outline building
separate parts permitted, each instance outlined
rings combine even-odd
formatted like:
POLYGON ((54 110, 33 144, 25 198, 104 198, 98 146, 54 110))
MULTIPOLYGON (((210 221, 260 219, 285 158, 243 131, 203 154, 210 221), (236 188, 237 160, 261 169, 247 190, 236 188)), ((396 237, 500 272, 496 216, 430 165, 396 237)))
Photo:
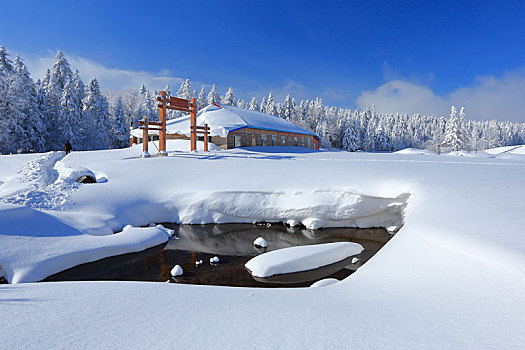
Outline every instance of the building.
MULTIPOLYGON (((278 117, 227 105, 212 104, 202 109, 197 113, 197 125, 209 124, 210 132, 210 141, 219 147, 225 149, 253 146, 292 146, 309 148, 319 150, 319 137, 314 133, 278 117)), ((167 121, 167 139, 190 139, 190 116, 185 116, 167 121)), ((142 130, 135 129, 131 131, 132 143, 142 143, 142 130)), ((157 134, 153 135, 153 139, 158 138, 157 134)))

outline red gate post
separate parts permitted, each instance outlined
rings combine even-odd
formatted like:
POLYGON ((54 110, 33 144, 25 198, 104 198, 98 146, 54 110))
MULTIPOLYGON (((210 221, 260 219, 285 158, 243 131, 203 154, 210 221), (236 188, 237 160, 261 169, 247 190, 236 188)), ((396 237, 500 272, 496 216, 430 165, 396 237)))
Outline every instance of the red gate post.
POLYGON ((151 156, 150 155, 148 151, 149 136, 148 133, 148 118, 146 117, 142 120, 144 120, 143 131, 143 152, 142 156, 143 158, 147 158, 151 156))
POLYGON ((191 98, 191 107, 190 105, 191 111, 191 150, 192 152, 197 150, 197 136, 196 121, 197 109, 196 102, 195 98, 191 98))
POLYGON ((159 120, 161 124, 159 132, 159 151, 158 156, 167 156, 166 145, 166 107, 167 103, 166 98, 166 91, 160 91, 159 93, 161 97, 159 107, 159 120))
POLYGON ((204 125, 205 129, 204 134, 204 151, 207 152, 208 152, 208 129, 209 131, 208 125, 206 122, 204 125))

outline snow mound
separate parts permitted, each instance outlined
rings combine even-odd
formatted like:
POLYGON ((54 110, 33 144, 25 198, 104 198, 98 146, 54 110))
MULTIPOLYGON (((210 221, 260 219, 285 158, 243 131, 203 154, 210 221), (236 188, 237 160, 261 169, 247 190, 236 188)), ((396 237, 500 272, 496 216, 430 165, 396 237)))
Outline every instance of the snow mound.
POLYGON ((78 166, 71 167, 65 165, 62 161, 58 161, 55 165, 54 168, 58 173, 59 176, 58 179, 60 181, 73 183, 78 179, 83 176, 87 176, 96 179, 97 177, 94 172, 84 167, 78 166))
POLYGON ((48 186, 58 179, 58 173, 53 168, 56 162, 64 157, 64 152, 48 152, 50 153, 45 153, 30 161, 18 170, 15 177, 11 178, 0 186, 0 197, 13 197, 21 193, 39 189, 48 186))
POLYGON ((260 247, 265 248, 267 247, 267 241, 262 237, 258 237, 253 243, 256 247, 260 247))
POLYGON ((176 265, 172 268, 171 272, 171 276, 175 277, 183 274, 183 270, 181 266, 180 265, 176 265))
POLYGON ((335 284, 336 283, 340 282, 340 281, 334 278, 326 278, 328 279, 323 279, 316 282, 311 285, 310 284, 310 288, 323 287, 335 284))
POLYGON ((64 157, 64 152, 49 152, 43 154, 32 160, 18 170, 17 174, 0 186, 0 201, 7 203, 21 205, 26 205, 32 208, 51 210, 59 208, 67 202, 70 193, 82 186, 75 181, 82 176, 88 176, 96 180, 96 175, 89 169, 79 166, 67 166, 62 160, 64 157))
POLYGON ((274 275, 311 270, 338 262, 351 256, 361 253, 363 248, 360 244, 349 242, 332 243, 285 248, 265 253, 257 256, 248 261, 245 266, 251 273, 254 277, 269 277, 274 275))
POLYGON ((407 149, 400 150, 392 153, 396 154, 413 155, 436 155, 434 154, 436 153, 429 150, 421 149, 409 148, 405 148, 407 149))
POLYGON ((184 224, 220 222, 249 222, 266 221, 288 223, 301 223, 310 229, 317 229, 323 227, 402 227, 404 219, 404 211, 408 202, 409 194, 405 193, 394 198, 369 196, 348 191, 332 189, 303 192, 257 192, 227 191, 210 193, 206 198, 197 200, 187 208, 180 210, 180 222, 184 224))
POLYGON ((210 258, 210 264, 214 264, 219 263, 220 260, 219 259, 217 256, 213 256, 215 257, 210 258))

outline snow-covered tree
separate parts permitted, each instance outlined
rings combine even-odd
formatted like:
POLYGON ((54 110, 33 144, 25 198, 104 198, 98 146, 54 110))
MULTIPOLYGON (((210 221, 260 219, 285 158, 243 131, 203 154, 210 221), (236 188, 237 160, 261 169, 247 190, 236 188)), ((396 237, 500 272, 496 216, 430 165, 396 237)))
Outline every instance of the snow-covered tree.
POLYGON ((252 111, 258 111, 259 109, 258 103, 256 98, 254 97, 253 96, 248 106, 248 109, 252 111))
POLYGON ((189 79, 186 79, 181 85, 177 93, 177 97, 184 99, 189 100, 194 97, 194 93, 189 79))
POLYGON ((206 107, 206 95, 204 85, 202 86, 197 99, 197 103, 198 109, 202 109, 202 108, 206 107))
POLYGON ((12 71, 12 64, 8 57, 7 51, 4 46, 0 46, 0 154, 5 153, 10 153, 11 136, 8 130, 9 119, 9 103, 7 94, 8 90, 8 83, 9 77, 12 71))
POLYGON ((468 146, 468 137, 463 123, 464 119, 464 109, 462 108, 463 117, 458 117, 456 108, 453 105, 451 108, 450 118, 446 125, 445 134, 443 145, 445 146, 452 147, 454 151, 463 150, 468 146))
POLYGON ((111 123, 112 121, 112 144, 113 148, 121 148, 125 147, 129 144, 130 136, 130 124, 127 119, 125 112, 123 101, 121 97, 119 97, 114 108, 111 123))
POLYGON ((222 99, 222 103, 228 105, 235 105, 235 101, 234 92, 232 88, 230 87, 223 98, 222 99))
POLYGON ((67 80, 62 91, 60 102, 59 119, 58 127, 60 139, 56 141, 60 144, 64 144, 68 140, 76 150, 79 148, 81 139, 77 139, 76 136, 79 135, 81 119, 81 115, 82 105, 77 105, 75 95, 74 84, 72 80, 67 80))
POLYGON ((12 61, 8 58, 9 54, 6 49, 2 44, 0 47, 0 73, 2 73, 6 76, 13 72, 13 66, 12 61))
POLYGON ((259 111, 262 113, 266 113, 266 107, 267 101, 266 103, 266 99, 263 95, 262 101, 261 99, 261 104, 259 106, 259 111))
POLYGON ((282 106, 282 113, 281 117, 286 120, 288 121, 292 121, 292 114, 295 107, 295 100, 291 98, 289 94, 286 97, 284 102, 282 106))
POLYGON ((275 104, 274 98, 271 92, 270 91, 266 105, 266 113, 272 115, 277 115, 277 112, 275 104))
POLYGON ((390 138, 386 132, 381 127, 376 130, 375 135, 375 151, 379 151, 382 152, 387 151, 391 151, 392 149, 391 145, 390 138))
POLYGON ((60 112, 61 106, 60 102, 65 84, 72 79, 73 75, 72 71, 68 62, 61 51, 58 51, 52 63, 51 67, 47 72, 43 83, 46 94, 46 107, 44 112, 44 116, 47 126, 47 139, 46 141, 51 149, 62 149, 63 145, 62 141, 60 121, 60 112))
POLYGON ((110 134, 111 130, 109 118, 108 104, 106 98, 100 93, 100 87, 96 78, 92 78, 86 87, 86 91, 84 101, 83 114, 86 124, 91 127, 86 134, 87 137, 84 141, 84 147, 87 149, 107 149, 110 145, 110 134))
POLYGON ((209 105, 215 103, 220 103, 220 97, 217 91, 215 84, 213 84, 207 97, 207 104, 209 105))
POLYGON ((342 144, 344 150, 353 152, 359 150, 361 142, 360 137, 359 127, 356 121, 348 118, 344 124, 343 139, 342 144))

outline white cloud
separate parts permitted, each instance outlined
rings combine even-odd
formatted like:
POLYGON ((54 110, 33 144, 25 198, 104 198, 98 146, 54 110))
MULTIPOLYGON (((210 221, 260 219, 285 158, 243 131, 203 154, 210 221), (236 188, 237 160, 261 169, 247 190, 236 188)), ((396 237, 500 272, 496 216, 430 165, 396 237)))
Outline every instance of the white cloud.
POLYGON ((468 117, 475 119, 487 119, 492 118, 512 121, 525 122, 525 69, 507 73, 500 77, 490 76, 478 77, 474 86, 460 88, 444 96, 437 95, 427 86, 401 80, 392 80, 370 91, 363 91, 356 101, 357 105, 362 108, 375 104, 375 110, 380 113, 394 113, 399 112, 412 114, 417 113, 444 116, 448 115, 451 105, 462 106, 466 108, 468 117))
MULTIPOLYGON (((138 88, 143 84, 149 89, 163 89, 167 83, 172 91, 176 91, 184 78, 171 76, 169 70, 162 70, 158 72, 137 71, 127 70, 116 68, 111 68, 88 58, 72 55, 65 53, 66 58, 73 69, 78 69, 83 80, 87 83, 92 77, 96 77, 103 89, 114 90, 120 90, 126 87, 138 88)), ((42 79, 45 75, 46 70, 51 66, 55 53, 50 52, 48 55, 36 57, 26 56, 25 61, 32 75, 36 79, 42 79)))
MULTIPOLYGON (((504 120, 525 122, 525 69, 506 73, 500 77, 490 76, 478 77, 474 86, 459 88, 445 96, 439 96, 429 87, 409 77, 400 77, 385 63, 384 74, 392 79, 373 90, 362 92, 356 100, 357 107, 369 107, 375 104, 375 110, 380 113, 419 113, 428 115, 447 116, 451 105, 464 106, 467 110, 468 118, 483 119, 493 118, 504 120)), ((120 90, 127 87, 138 88, 143 84, 150 89, 163 89, 167 83, 173 92, 177 90, 183 78, 173 76, 167 69, 156 72, 136 71, 108 67, 91 59, 65 53, 73 69, 78 69, 82 78, 86 83, 92 76, 96 76, 104 90, 120 90)), ((281 85, 252 91, 235 88, 236 96, 247 99, 253 96, 260 98, 272 92, 277 101, 282 101, 288 93, 297 100, 319 96, 333 103, 339 102, 343 105, 352 98, 350 92, 331 89, 315 91, 297 81, 287 80, 281 85)), ((50 66, 56 53, 50 52, 44 56, 22 55, 34 79, 42 79, 50 66)), ((209 89, 209 84, 191 81, 197 92, 203 84, 209 89)), ((431 73, 425 80, 433 81, 431 73)))

